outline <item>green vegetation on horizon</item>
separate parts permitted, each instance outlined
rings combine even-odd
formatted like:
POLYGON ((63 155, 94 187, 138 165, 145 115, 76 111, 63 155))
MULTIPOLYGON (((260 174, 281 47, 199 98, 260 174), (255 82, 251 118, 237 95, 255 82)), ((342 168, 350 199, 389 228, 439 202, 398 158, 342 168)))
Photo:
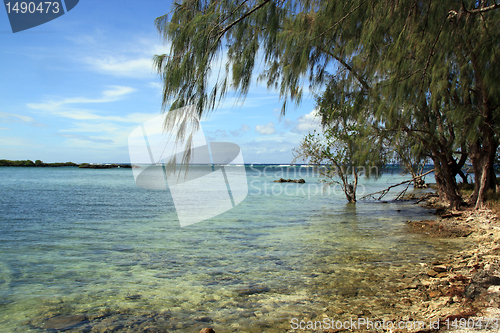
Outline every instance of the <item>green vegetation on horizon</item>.
POLYGON ((61 167, 66 166, 77 167, 80 165, 72 162, 58 163, 45 163, 40 160, 36 160, 34 163, 32 160, 14 160, 16 161, 4 159, 0 160, 0 166, 22 167, 61 167))
POLYGON ((53 163, 45 163, 40 160, 36 160, 34 163, 32 160, 14 160, 16 161, 3 159, 0 162, 0 167, 53 167, 77 167, 81 168, 102 169, 107 169, 120 167, 123 168, 131 168, 132 166, 128 164, 95 164, 83 163, 79 164, 72 162, 67 162, 63 163, 59 162, 53 163))

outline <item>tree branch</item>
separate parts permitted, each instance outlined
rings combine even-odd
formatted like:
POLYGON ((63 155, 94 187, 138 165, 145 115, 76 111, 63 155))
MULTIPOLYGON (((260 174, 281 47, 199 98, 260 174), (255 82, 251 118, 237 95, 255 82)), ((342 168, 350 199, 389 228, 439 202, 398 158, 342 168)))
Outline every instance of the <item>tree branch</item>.
POLYGON ((384 190, 368 194, 359 199, 360 200, 367 198, 376 194, 382 193, 381 194, 381 196, 377 199, 379 200, 392 188, 411 182, 418 178, 422 177, 435 171, 432 169, 427 172, 423 174, 416 176, 409 180, 404 181, 394 185, 392 185, 385 189, 384 190))
POLYGON ((271 1, 272 0, 264 0, 264 2, 259 5, 256 6, 246 13, 242 15, 242 16, 231 23, 219 33, 216 39, 212 45, 212 47, 218 43, 225 33, 231 29, 234 26, 249 16, 256 11, 263 7, 271 1))

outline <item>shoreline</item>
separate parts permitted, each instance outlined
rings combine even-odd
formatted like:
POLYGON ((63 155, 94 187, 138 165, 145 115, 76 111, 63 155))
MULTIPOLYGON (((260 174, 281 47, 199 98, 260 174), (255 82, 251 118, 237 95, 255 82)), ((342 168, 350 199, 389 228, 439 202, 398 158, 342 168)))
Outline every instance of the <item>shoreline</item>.
MULTIPOLYGON (((426 323, 440 322, 435 328, 396 330, 392 332, 458 332, 462 333, 471 332, 496 332, 500 330, 500 262, 499 258, 500 250, 500 228, 499 217, 489 207, 478 210, 467 208, 461 211, 445 214, 434 220, 408 221, 407 225, 413 233, 425 234, 429 237, 447 239, 458 239, 463 240, 463 249, 441 260, 421 264, 420 272, 405 281, 412 280, 407 286, 407 295, 401 299, 401 303, 406 304, 399 320, 420 320, 426 323)), ((435 208, 436 200, 430 200, 429 205, 435 208)))
MULTIPOLYGON (((339 333, 350 332, 360 332, 420 333, 443 332, 472 333, 477 332, 500 332, 500 216, 487 207, 477 211, 473 208, 466 208, 461 211, 443 214, 432 220, 406 221, 409 233, 422 234, 432 238, 460 242, 461 249, 437 259, 430 258, 410 267, 406 267, 407 271, 396 273, 400 274, 399 283, 387 286, 385 298, 378 301, 388 303, 383 314, 367 304, 357 312, 346 311, 334 306, 338 324, 348 322, 347 327, 333 328, 333 319, 329 324, 329 329, 288 330, 287 332, 339 333), (372 322, 371 327, 359 322, 372 322), (402 328, 397 327, 398 323, 403 323, 402 328)), ((443 213, 443 208, 436 197, 428 198, 426 206, 443 213)), ((317 317, 309 319, 312 327, 316 321, 324 318, 317 317)), ((329 321, 329 316, 324 315, 325 319, 329 321)))

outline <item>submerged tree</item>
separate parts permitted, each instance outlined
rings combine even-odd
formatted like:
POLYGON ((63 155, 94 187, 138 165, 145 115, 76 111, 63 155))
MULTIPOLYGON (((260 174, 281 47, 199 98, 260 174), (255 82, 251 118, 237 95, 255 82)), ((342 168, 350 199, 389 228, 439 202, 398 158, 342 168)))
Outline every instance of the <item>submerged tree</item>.
POLYGON ((346 122, 339 122, 338 126, 325 128, 321 133, 316 132, 306 135, 301 142, 299 147, 293 150, 294 159, 292 163, 302 161, 317 168, 320 174, 324 177, 323 182, 328 186, 332 186, 339 185, 344 193, 348 202, 353 203, 357 201, 356 195, 359 177, 363 176, 368 177, 378 177, 383 161, 379 159, 376 161, 369 161, 365 159, 359 154, 360 150, 365 150, 366 156, 377 157, 383 156, 380 152, 381 147, 374 142, 373 145, 367 146, 363 138, 363 131, 356 127, 357 125, 346 122))
MULTIPOLYGON (((364 127, 380 139, 406 136, 420 145, 422 152, 433 160, 436 178, 440 191, 454 209, 462 204, 455 178, 468 156, 474 167, 476 185, 472 203, 480 208, 486 190, 495 189, 494 160, 499 142, 500 104, 500 5, 492 1, 391 1, 369 0, 338 1, 204 0, 187 0, 176 4, 171 18, 166 15, 156 19, 157 28, 171 46, 170 54, 155 56, 155 64, 164 81, 163 102, 166 108, 171 101, 172 108, 193 104, 198 115, 214 109, 230 88, 243 96, 247 94, 258 56, 262 56, 265 67, 260 76, 270 87, 278 89, 284 99, 283 113, 289 100, 300 102, 304 84, 308 83, 311 90, 319 93, 329 85, 332 91, 343 92, 341 97, 359 128, 364 127), (226 61, 220 74, 211 72, 214 61, 224 56, 226 61), (213 86, 208 86, 211 73, 218 79, 213 86), (334 77, 340 69, 345 73, 341 78, 334 77)), ((321 110, 324 127, 337 121, 336 106, 321 110)))

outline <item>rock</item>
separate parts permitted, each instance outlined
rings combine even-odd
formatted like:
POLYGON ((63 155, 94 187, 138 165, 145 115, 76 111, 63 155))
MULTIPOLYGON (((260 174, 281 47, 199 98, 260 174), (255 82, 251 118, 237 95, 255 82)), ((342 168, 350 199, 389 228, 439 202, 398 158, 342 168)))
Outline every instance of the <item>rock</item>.
POLYGON ((471 283, 467 286, 464 292, 464 296, 468 299, 473 299, 479 295, 486 290, 489 286, 494 285, 500 285, 500 277, 495 276, 490 274, 488 271, 483 270, 473 275, 471 283))
POLYGON ((295 180, 289 179, 280 178, 279 180, 275 180, 274 182, 283 183, 285 182, 290 183, 305 183, 305 180, 303 179, 299 179, 295 180))
POLYGON ((260 311, 255 311, 254 314, 255 317, 259 318, 263 316, 263 313, 260 311))
POLYGON ((88 320, 84 315, 60 315, 49 319, 43 324, 42 328, 49 330, 56 330, 63 331, 82 324, 88 320))
POLYGON ((436 271, 432 270, 428 270, 427 272, 427 276, 428 275, 431 277, 436 277, 438 273, 436 271))
POLYGON ((133 294, 135 295, 129 295, 125 296, 125 299, 130 300, 136 300, 141 299, 142 295, 138 294, 133 294))
POLYGON ((262 293, 270 291, 270 289, 266 287, 262 286, 251 286, 247 288, 242 288, 237 291, 239 296, 246 296, 255 294, 262 293))
POLYGON ((201 317, 194 319, 199 322, 202 322, 209 323, 214 321, 209 317, 208 317, 204 316, 206 317, 201 317))
POLYGON ((204 328, 198 333, 215 333, 215 331, 211 328, 204 328))
POLYGON ((436 265, 438 266, 434 266, 433 269, 434 271, 439 273, 444 272, 448 271, 447 270, 447 267, 444 265, 436 265))

